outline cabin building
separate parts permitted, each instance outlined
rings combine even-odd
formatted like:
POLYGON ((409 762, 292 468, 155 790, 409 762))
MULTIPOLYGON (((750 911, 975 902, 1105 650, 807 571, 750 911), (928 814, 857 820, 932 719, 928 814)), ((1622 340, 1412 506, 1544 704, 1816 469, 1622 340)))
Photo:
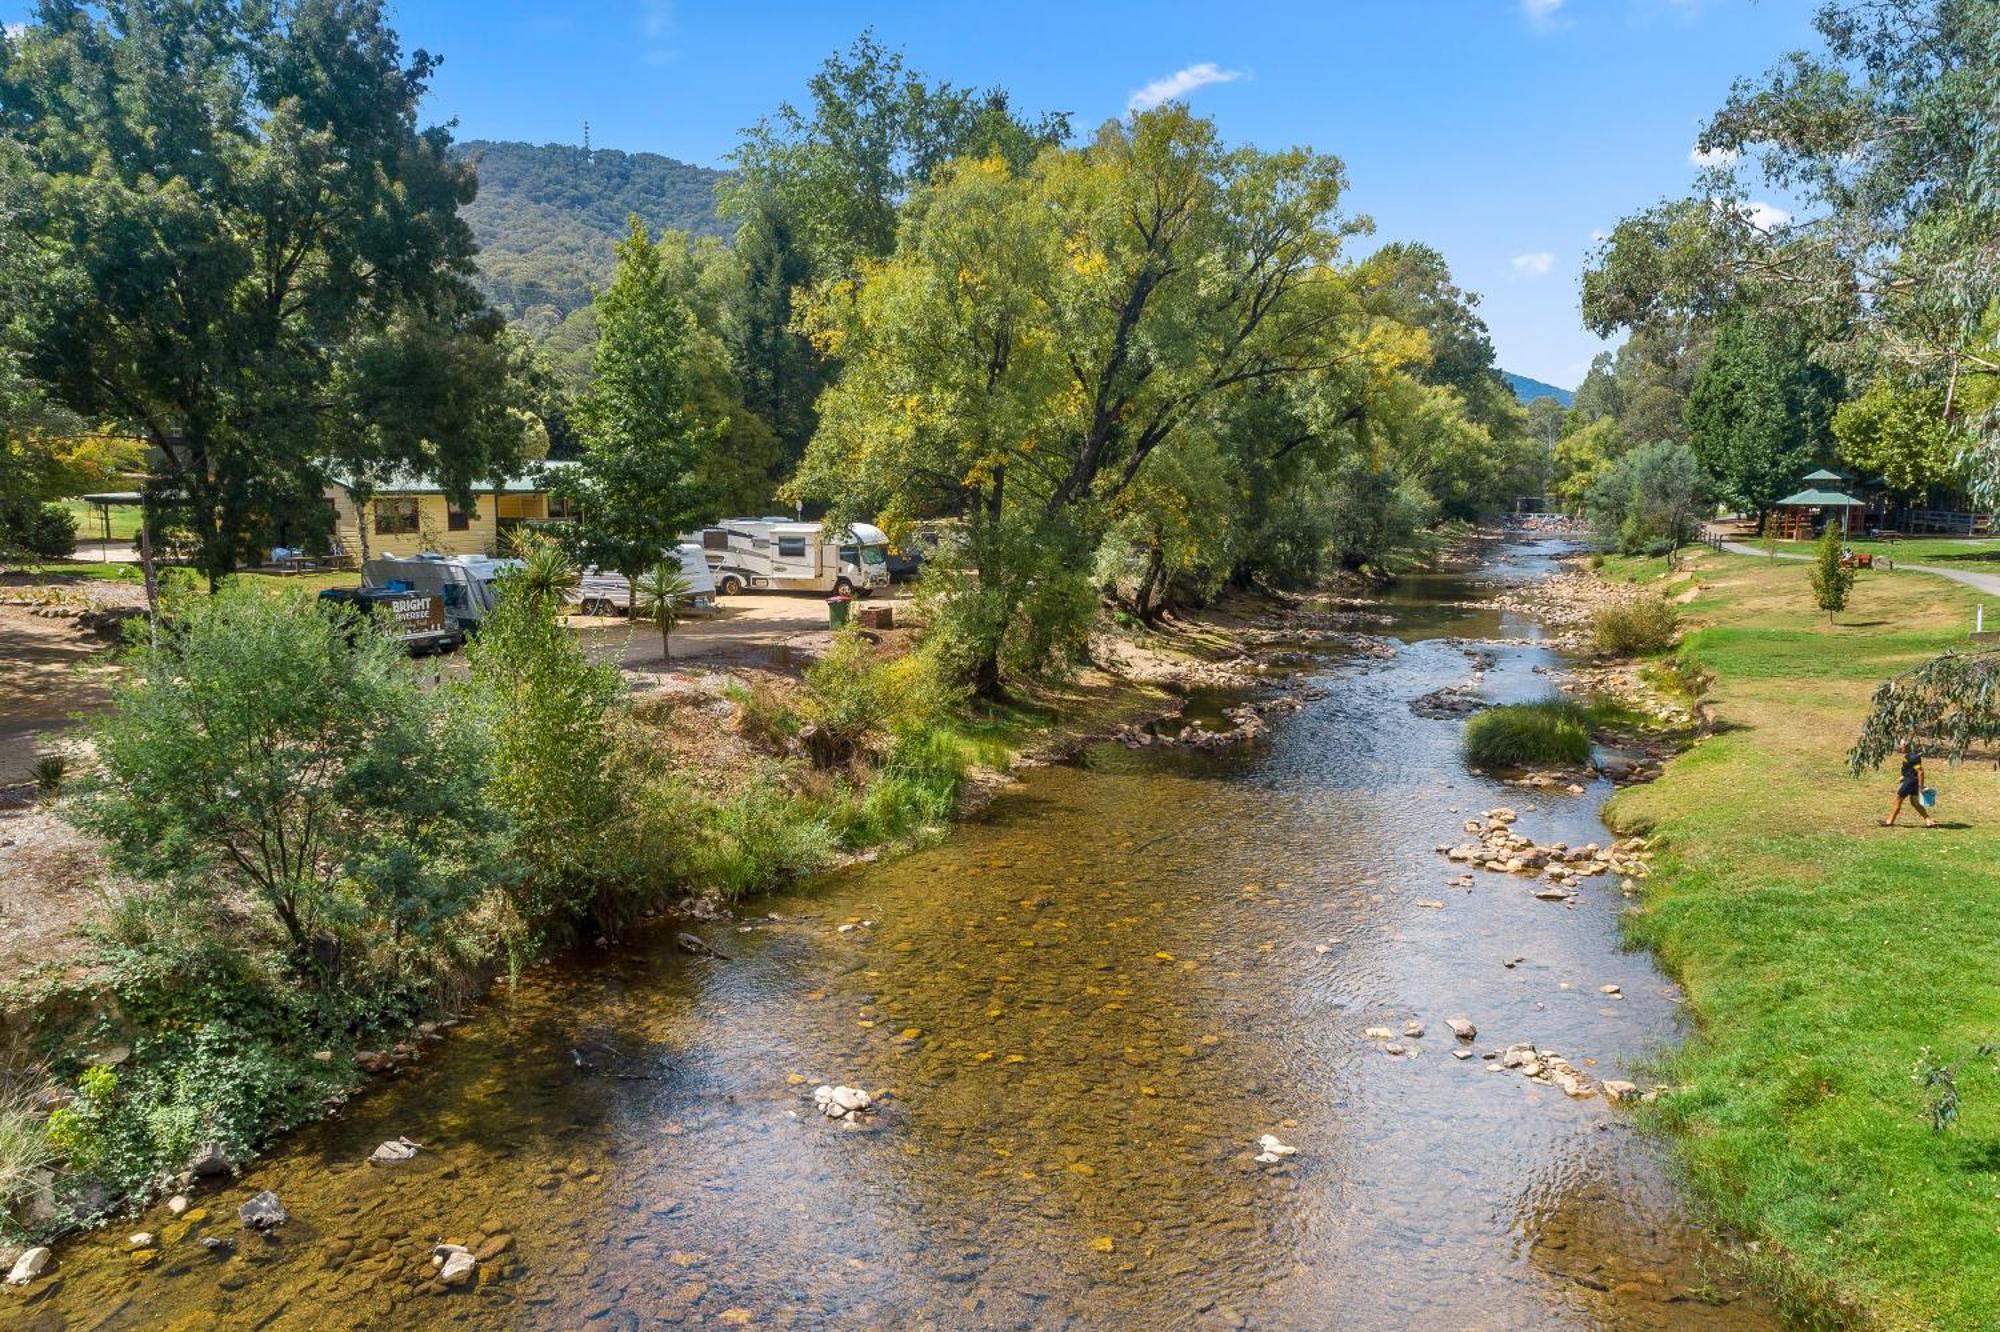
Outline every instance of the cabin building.
POLYGON ((371 557, 412 555, 425 552, 453 555, 506 555, 508 534, 517 527, 532 526, 570 516, 559 499, 548 492, 547 471, 571 464, 544 464, 532 475, 510 479, 498 488, 488 486, 474 489, 471 506, 463 509, 448 499, 441 485, 431 478, 402 474, 377 486, 361 506, 345 484, 330 484, 324 492, 331 508, 336 549, 349 559, 358 559, 363 549, 361 524, 368 523, 365 548, 371 557))

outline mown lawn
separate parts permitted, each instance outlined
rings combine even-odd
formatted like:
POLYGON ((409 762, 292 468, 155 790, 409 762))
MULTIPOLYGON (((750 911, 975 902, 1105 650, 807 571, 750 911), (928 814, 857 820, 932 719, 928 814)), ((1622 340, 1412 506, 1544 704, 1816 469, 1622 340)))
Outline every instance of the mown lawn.
MULTIPOLYGON (((1698 1188, 1726 1220, 1787 1254, 1801 1288, 1895 1328, 1990 1328, 2000 1325, 2000 1060, 1980 1048, 2000 1039, 2000 775, 1989 760, 1931 767, 1943 829, 1879 828, 1894 789, 1894 768, 1852 779, 1843 761, 1875 684, 1949 646, 1965 646, 1976 594, 1930 575, 1865 576, 1835 626, 1812 607, 1805 566, 1701 552, 1684 650, 1716 676, 1709 696, 1718 731, 1672 764, 1662 781, 1621 793, 1610 810, 1614 824, 1655 830, 1664 845, 1633 930, 1683 982, 1698 1030, 1660 1069, 1679 1088, 1659 1109, 1698 1188), (1926 1051, 1953 1070, 1960 1102, 1957 1126, 1935 1135, 1924 1118, 1925 1094, 1910 1075, 1926 1051)), ((1656 569, 1622 562, 1606 573, 1656 577, 1656 569)))
MULTIPOLYGON (((104 539, 104 511, 80 499, 68 499, 59 503, 77 519, 77 535, 80 541, 104 539)), ((141 509, 135 505, 109 507, 110 537, 113 541, 136 541, 141 518, 141 509)))

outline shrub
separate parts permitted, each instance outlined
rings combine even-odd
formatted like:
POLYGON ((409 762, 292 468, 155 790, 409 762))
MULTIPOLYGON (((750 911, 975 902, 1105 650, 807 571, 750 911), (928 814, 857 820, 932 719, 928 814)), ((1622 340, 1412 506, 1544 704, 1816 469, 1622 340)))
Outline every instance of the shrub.
POLYGON ((944 712, 952 697, 928 653, 909 653, 893 660, 884 660, 861 630, 851 628, 838 635, 832 649, 805 672, 797 707, 801 736, 817 767, 832 768, 884 752, 892 741, 930 728, 944 712))
POLYGON ((1607 607, 1598 613, 1593 623, 1593 639, 1598 653, 1615 656, 1639 656, 1656 654, 1670 647, 1679 629, 1677 608, 1663 597, 1648 596, 1630 599, 1607 607))
POLYGON ((43 1117, 34 1107, 25 1091, 17 1087, 11 1087, 0 1093, 0 1210, 4 1210, 31 1186, 37 1174, 54 1160, 43 1117))
POLYGON ((1463 748, 1469 762, 1483 768, 1508 768, 1550 764, 1574 765, 1588 761, 1591 748, 1589 711, 1567 700, 1549 700, 1531 703, 1498 706, 1477 714, 1466 725, 1463 748))
POLYGON ((502 577, 497 606, 468 650, 473 700, 492 736, 493 754, 485 797, 503 811, 512 829, 513 873, 505 880, 505 942, 517 965, 537 952, 545 941, 567 935, 594 913, 616 915, 606 897, 623 887, 617 868, 630 830, 625 827, 614 732, 605 722, 625 690, 615 664, 590 660, 577 637, 559 621, 560 600, 518 573, 502 577))
POLYGON ((768 679, 758 678, 747 684, 731 683, 724 688, 724 695, 738 706, 737 726, 739 733, 752 743, 774 754, 786 753, 799 732, 800 722, 784 693, 768 679))
POLYGON ((32 775, 38 799, 46 803, 52 803, 60 798, 68 777, 68 759, 60 754, 49 754, 38 758, 33 766, 32 775))
POLYGON ((66 558, 74 554, 77 542, 77 521, 74 514, 58 504, 43 504, 30 515, 23 534, 23 544, 31 554, 47 559, 66 558))
POLYGON ((260 906, 265 924, 276 926, 296 972, 326 983, 381 941, 393 938, 404 959, 449 939, 490 879, 501 849, 499 821, 480 790, 488 754, 483 732, 446 691, 427 689, 395 644, 372 632, 353 636, 301 591, 271 596, 233 586, 212 597, 191 600, 158 648, 142 649, 140 666, 114 693, 114 707, 93 729, 102 770, 70 808, 70 818, 106 839, 106 858, 117 870, 157 885, 190 915, 204 915, 230 895, 260 906))

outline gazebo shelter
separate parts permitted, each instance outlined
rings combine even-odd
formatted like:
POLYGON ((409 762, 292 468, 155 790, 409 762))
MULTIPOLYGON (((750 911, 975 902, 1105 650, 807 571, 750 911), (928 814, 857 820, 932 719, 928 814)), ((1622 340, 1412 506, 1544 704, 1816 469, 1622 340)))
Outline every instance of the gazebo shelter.
POLYGON ((97 510, 101 525, 104 543, 100 550, 101 558, 108 560, 108 550, 111 543, 110 512, 111 507, 138 507, 143 505, 144 497, 139 491, 103 492, 84 495, 82 499, 97 510))
POLYGON ((1831 519, 1831 511, 1838 509, 1843 537, 1850 532, 1852 512, 1866 507, 1862 501, 1835 491, 1807 488, 1775 502, 1773 519, 1777 538, 1788 540, 1809 538, 1812 534, 1813 518, 1816 513, 1826 513, 1831 519))
POLYGON ((1847 479, 1839 474, 1826 469, 1822 468, 1814 471, 1803 477, 1802 481, 1809 487, 1830 487, 1844 484, 1847 479))

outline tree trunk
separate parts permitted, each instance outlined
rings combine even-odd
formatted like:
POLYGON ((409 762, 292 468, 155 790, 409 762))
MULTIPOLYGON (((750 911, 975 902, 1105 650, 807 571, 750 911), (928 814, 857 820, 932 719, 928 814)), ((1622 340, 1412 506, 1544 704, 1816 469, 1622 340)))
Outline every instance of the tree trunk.
POLYGON ((671 655, 670 628, 665 621, 661 621, 661 627, 663 646, 663 659, 671 663, 671 655))
POLYGON ((1135 610, 1141 621, 1150 627, 1156 623, 1161 609, 1154 601, 1155 594, 1159 587, 1164 566, 1164 556, 1161 547, 1155 543, 1149 550, 1145 572, 1135 594, 1135 610))
POLYGON ((628 587, 628 600, 626 610, 626 616, 629 620, 636 619, 637 610, 636 589, 636 574, 627 571, 626 576, 628 587))

